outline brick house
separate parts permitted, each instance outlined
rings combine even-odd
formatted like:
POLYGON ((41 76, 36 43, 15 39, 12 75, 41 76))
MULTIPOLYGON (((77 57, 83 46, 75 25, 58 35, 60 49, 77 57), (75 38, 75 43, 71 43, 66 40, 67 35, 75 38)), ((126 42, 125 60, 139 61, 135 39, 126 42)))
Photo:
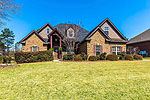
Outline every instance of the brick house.
POLYGON ((60 24, 53 27, 48 23, 43 26, 42 28, 37 31, 34 31, 34 30, 19 42, 22 44, 22 51, 24 52, 37 51, 41 51, 48 50, 53 47, 54 55, 57 58, 61 58, 63 54, 67 52, 66 46, 64 42, 67 39, 73 39, 75 40, 74 51, 77 54, 83 52, 89 55, 90 56, 95 55, 95 56, 105 52, 108 54, 119 54, 123 51, 126 51, 126 44, 128 40, 126 38, 115 26, 107 17, 104 21, 103 21, 96 27, 91 31, 90 32, 77 25, 73 24, 60 24), (61 51, 58 49, 62 48, 62 50, 61 51))
POLYGON ((145 57, 146 56, 150 56, 150 29, 147 30, 136 36, 130 39, 127 44, 127 52, 131 54, 140 54, 144 56, 145 57))

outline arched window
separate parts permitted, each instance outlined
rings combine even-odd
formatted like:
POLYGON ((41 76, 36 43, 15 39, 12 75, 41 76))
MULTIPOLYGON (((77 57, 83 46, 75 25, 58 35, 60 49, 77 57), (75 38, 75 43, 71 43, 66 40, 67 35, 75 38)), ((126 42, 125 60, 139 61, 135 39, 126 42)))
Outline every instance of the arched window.
POLYGON ((47 34, 51 33, 50 32, 50 29, 48 27, 47 29, 47 34))
POLYGON ((72 38, 74 37, 74 30, 71 28, 70 27, 67 31, 67 37, 72 38))

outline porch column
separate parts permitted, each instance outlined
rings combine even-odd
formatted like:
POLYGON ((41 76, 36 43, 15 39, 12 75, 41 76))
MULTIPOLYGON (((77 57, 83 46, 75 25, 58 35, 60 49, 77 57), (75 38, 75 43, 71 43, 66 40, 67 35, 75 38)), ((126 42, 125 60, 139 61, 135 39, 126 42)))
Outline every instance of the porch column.
POLYGON ((52 49, 52 36, 50 36, 50 41, 51 47, 52 49))
MULTIPOLYGON (((60 48, 62 48, 61 40, 61 36, 60 39, 60 48)), ((59 57, 62 58, 62 50, 61 53, 59 57)))
POLYGON ((62 48, 61 39, 60 37, 60 48, 62 48))

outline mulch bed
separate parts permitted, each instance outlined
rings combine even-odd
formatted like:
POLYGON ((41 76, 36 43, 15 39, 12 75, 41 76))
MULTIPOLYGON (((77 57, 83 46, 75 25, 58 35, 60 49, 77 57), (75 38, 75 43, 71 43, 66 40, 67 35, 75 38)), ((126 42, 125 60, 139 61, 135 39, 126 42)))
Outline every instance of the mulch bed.
POLYGON ((5 66, 0 66, 0 69, 6 69, 11 68, 18 67, 18 65, 3 65, 5 66))

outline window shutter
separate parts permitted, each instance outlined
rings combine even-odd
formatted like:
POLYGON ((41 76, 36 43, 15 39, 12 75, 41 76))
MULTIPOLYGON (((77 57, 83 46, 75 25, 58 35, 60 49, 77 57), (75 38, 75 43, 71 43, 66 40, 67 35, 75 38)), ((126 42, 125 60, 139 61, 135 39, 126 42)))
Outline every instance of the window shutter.
POLYGON ((110 54, 112 54, 112 46, 110 46, 110 54))
POLYGON ((32 47, 30 47, 30 51, 32 52, 32 47))
POLYGON ((94 47, 94 56, 96 56, 96 46, 94 45, 93 49, 94 47))
POLYGON ((102 54, 103 53, 103 49, 101 45, 100 48, 101 46, 100 51, 101 49, 100 53, 102 54))
POLYGON ((121 52, 123 52, 123 50, 121 46, 120 49, 121 47, 121 52))

